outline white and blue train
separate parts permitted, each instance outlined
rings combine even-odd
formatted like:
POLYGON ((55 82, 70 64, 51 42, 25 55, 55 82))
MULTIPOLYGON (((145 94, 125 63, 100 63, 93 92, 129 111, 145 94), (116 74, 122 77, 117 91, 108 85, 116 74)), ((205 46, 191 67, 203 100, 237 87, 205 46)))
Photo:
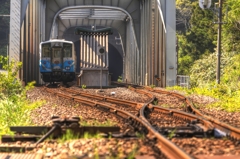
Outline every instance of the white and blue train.
POLYGON ((60 39, 53 39, 48 41, 42 42, 40 44, 40 58, 39 65, 40 69, 41 77, 44 82, 51 82, 49 83, 57 82, 61 82, 65 83, 73 81, 75 79, 76 65, 76 56, 75 51, 74 44, 72 41, 68 41, 60 39))

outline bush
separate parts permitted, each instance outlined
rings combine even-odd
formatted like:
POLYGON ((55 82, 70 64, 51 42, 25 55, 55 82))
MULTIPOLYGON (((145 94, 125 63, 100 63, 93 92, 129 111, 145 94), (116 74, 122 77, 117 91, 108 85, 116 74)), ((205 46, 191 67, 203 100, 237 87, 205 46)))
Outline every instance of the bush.
POLYGON ((0 64, 2 64, 4 69, 8 72, 6 73, 0 73, 0 79, 1 77, 0 86, 0 101, 1 99, 0 108, 0 135, 3 134, 9 133, 9 126, 23 125, 27 125, 31 124, 30 114, 31 110, 32 110, 37 107, 41 104, 41 102, 37 102, 31 103, 27 100, 26 95, 28 90, 34 87, 35 82, 28 83, 26 87, 23 87, 20 80, 16 78, 20 68, 22 64, 20 62, 16 63, 13 61, 11 61, 8 66, 8 60, 6 57, 0 56, 0 64))
MULTIPOLYGON (((238 90, 233 90, 229 85, 225 84, 220 84, 216 85, 215 83, 211 83, 213 84, 206 85, 203 87, 196 87, 189 89, 184 88, 176 86, 167 88, 169 90, 177 90, 183 92, 184 92, 185 95, 191 95, 195 94, 200 95, 212 97, 212 98, 217 99, 216 102, 215 102, 205 106, 211 108, 215 107, 216 108, 220 108, 223 110, 230 112, 240 112, 240 91, 238 90)), ((240 82, 238 85, 240 86, 240 82)))

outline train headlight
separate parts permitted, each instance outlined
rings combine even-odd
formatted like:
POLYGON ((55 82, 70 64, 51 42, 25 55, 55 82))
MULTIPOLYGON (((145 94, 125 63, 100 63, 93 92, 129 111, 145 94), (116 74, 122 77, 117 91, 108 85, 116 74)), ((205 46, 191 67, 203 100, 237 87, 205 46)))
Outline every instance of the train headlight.
POLYGON ((66 70, 70 70, 70 67, 68 66, 65 67, 66 70))

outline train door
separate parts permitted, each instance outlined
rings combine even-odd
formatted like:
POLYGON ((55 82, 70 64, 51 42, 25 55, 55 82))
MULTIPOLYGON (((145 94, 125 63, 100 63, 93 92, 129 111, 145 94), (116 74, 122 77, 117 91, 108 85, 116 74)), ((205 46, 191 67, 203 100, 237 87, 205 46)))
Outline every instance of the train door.
POLYGON ((63 71, 68 72, 75 72, 74 69, 74 62, 73 55, 72 44, 68 43, 63 43, 63 71))
POLYGON ((62 71, 62 47, 52 47, 52 67, 53 71, 62 71))

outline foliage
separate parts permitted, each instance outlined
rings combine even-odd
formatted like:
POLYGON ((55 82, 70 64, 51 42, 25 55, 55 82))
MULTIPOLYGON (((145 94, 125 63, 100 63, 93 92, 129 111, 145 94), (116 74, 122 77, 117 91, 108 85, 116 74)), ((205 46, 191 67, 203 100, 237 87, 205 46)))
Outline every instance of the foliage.
POLYGON ((146 138, 145 134, 143 134, 138 132, 134 133, 136 134, 137 138, 142 139, 142 140, 146 138))
MULTIPOLYGON (((217 59, 216 54, 211 53, 213 54, 203 56, 203 58, 196 61, 194 63, 190 71, 191 73, 190 77, 191 81, 191 86, 202 86, 206 84, 208 84, 212 82, 216 79, 216 63, 217 59)), ((230 66, 233 62, 234 58, 233 60, 234 53, 223 53, 221 57, 221 64, 220 69, 221 75, 222 75, 229 72, 230 71, 223 68, 227 66, 227 65, 230 66)), ((228 68, 230 69, 229 66, 228 68)))
POLYGON ((83 136, 84 139, 88 139, 93 138, 99 139, 102 138, 101 134, 100 133, 92 134, 91 134, 87 132, 85 132, 83 136))
POLYGON ((156 87, 154 84, 151 84, 150 86, 152 89, 156 87))
POLYGON ((234 54, 234 55, 230 57, 227 64, 224 68, 224 72, 222 73, 224 73, 222 77, 222 80, 220 80, 224 83, 228 83, 231 87, 232 89, 237 88, 236 85, 239 82, 240 78, 240 54, 234 54))
POLYGON ((6 73, 0 73, 0 101, 1 99, 0 106, 0 135, 3 134, 9 133, 9 126, 23 125, 27 125, 31 124, 30 114, 31 110, 37 107, 41 104, 41 102, 37 102, 31 103, 27 100, 26 96, 28 96, 26 94, 29 89, 33 88, 34 82, 28 83, 27 87, 23 87, 20 80, 16 78, 18 72, 21 67, 21 63, 20 62, 16 63, 12 61, 8 64, 7 59, 8 61, 7 57, 0 56, 0 62, 3 66, 3 68, 8 72, 6 73))
POLYGON ((151 103, 153 103, 153 105, 158 105, 158 100, 155 100, 151 103))
POLYGON ((216 47, 217 30, 216 26, 212 22, 213 16, 213 12, 209 10, 202 10, 199 6, 198 1, 188 1, 188 3, 184 3, 183 5, 184 0, 177 0, 183 3, 175 3, 179 6, 176 7, 184 7, 178 10, 187 10, 191 9, 191 13, 192 13, 188 23, 188 28, 186 31, 178 32, 178 36, 177 34, 178 40, 178 74, 182 74, 189 75, 190 73, 190 69, 193 64, 194 61, 199 59, 204 55, 208 55, 213 52, 216 47))
MULTIPOLYGON (((190 75, 191 83, 191 89, 184 89, 185 93, 194 94, 206 95, 214 98, 218 101, 208 106, 211 107, 217 107, 229 111, 240 111, 240 100, 239 96, 240 76, 240 57, 239 53, 240 47, 240 8, 239 10, 240 1, 236 0, 226 0, 223 4, 223 22, 227 22, 222 25, 221 55, 220 76, 221 84, 216 85, 215 78, 216 80, 216 66, 217 60, 216 51, 217 47, 216 42, 218 25, 213 25, 212 21, 217 21, 218 16, 217 9, 213 10, 213 5, 211 9, 202 10, 198 5, 198 1, 177 0, 176 3, 179 16, 183 16, 187 19, 189 15, 184 13, 191 8, 191 12, 190 19, 187 23, 186 31, 178 31, 178 74, 183 74, 190 75)), ((217 0, 213 0, 212 5, 219 1, 217 0)))
POLYGON ((81 89, 86 89, 86 85, 83 84, 81 87, 83 88, 81 89))
POLYGON ((178 35, 178 49, 179 47, 178 52, 178 74, 182 74, 184 75, 189 74, 189 69, 191 66, 193 62, 193 58, 189 55, 187 53, 189 49, 190 49, 192 44, 191 42, 186 42, 188 41, 186 37, 182 35, 178 35))
POLYGON ((240 4, 240 1, 236 0, 227 0, 223 5, 224 8, 223 13, 226 13, 226 9, 228 10, 228 14, 224 16, 223 17, 223 21, 228 23, 223 25, 222 42, 223 49, 226 51, 238 51, 240 48, 239 44, 240 40, 240 12, 239 8, 240 4))
POLYGON ((88 121, 81 120, 81 121, 80 125, 85 126, 112 126, 116 125, 116 123, 108 119, 106 121, 102 122, 96 120, 90 121, 92 120, 86 120, 88 121))
POLYGON ((240 83, 239 81, 235 89, 233 89, 227 84, 219 84, 217 85, 214 83, 209 84, 204 86, 205 87, 196 87, 189 89, 188 89, 181 87, 176 86, 174 87, 168 88, 168 90, 176 90, 181 91, 185 93, 185 95, 192 95, 196 94, 204 96, 212 97, 216 101, 206 106, 208 107, 211 108, 216 108, 224 110, 230 112, 240 112, 240 93, 239 89, 240 87, 240 83))
POLYGON ((119 76, 117 82, 122 82, 122 76, 119 76))
POLYGON ((173 130, 168 134, 168 138, 171 139, 175 136, 176 130, 175 128, 174 130, 173 130))
POLYGON ((65 143, 63 142, 70 140, 77 139, 80 137, 78 135, 74 134, 72 130, 67 129, 65 134, 63 134, 63 136, 57 140, 61 143, 65 143))
POLYGON ((176 21, 177 31, 180 32, 184 33, 190 28, 190 24, 189 22, 191 17, 192 11, 192 4, 191 4, 193 0, 189 1, 190 0, 176 0, 176 21))

